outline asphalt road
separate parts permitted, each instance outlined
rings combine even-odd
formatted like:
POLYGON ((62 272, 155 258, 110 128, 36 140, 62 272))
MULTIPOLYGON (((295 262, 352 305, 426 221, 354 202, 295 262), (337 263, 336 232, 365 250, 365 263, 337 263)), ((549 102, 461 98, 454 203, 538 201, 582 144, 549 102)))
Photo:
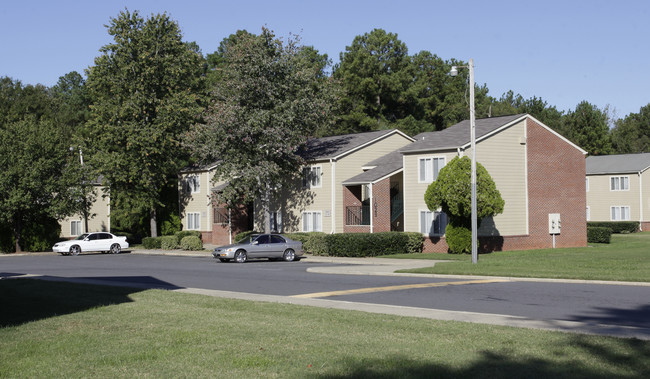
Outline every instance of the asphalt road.
POLYGON ((650 338, 650 286, 552 282, 511 281, 500 278, 449 278, 332 274, 315 273, 310 271, 346 272, 346 264, 314 262, 309 259, 291 263, 283 262, 254 261, 243 264, 223 263, 208 257, 166 256, 131 254, 108 255, 100 254, 84 254, 74 257, 66 257, 53 254, 0 257, 0 277, 15 277, 28 274, 101 283, 109 283, 150 288, 160 288, 234 297, 400 314, 447 319, 456 319, 510 325, 536 327, 650 338))

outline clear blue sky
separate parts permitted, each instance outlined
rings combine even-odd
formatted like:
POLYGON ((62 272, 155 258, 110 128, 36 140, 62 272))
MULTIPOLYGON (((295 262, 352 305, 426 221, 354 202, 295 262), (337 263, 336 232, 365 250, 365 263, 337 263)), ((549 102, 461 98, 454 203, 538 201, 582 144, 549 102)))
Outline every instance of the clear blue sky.
POLYGON ((579 102, 586 100, 602 109, 609 104, 620 118, 650 103, 650 0, 597 0, 495 1, 335 0, 322 1, 300 0, 218 0, 206 1, 184 0, 83 0, 8 0, 0 3, 0 76, 8 76, 28 84, 54 85, 59 77, 71 71, 83 72, 99 54, 99 48, 110 42, 105 25, 123 9, 138 10, 144 16, 165 11, 180 24, 186 41, 197 41, 204 54, 214 52, 222 40, 241 28, 257 34, 265 24, 281 38, 293 33, 301 36, 303 44, 311 45, 337 62, 340 55, 356 36, 378 28, 395 33, 407 45, 410 55, 425 49, 444 59, 474 59, 476 82, 487 85, 491 95, 498 98, 509 89, 526 97, 538 96, 561 110, 573 110, 579 102))

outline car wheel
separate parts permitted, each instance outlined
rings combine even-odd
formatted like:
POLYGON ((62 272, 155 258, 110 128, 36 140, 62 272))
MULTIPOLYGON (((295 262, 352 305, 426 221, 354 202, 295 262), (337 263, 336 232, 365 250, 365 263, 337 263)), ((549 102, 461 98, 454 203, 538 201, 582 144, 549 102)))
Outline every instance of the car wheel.
POLYGON ((235 253, 234 258, 235 262, 239 263, 243 263, 247 261, 247 255, 245 251, 243 250, 239 250, 235 253))
POLYGON ((221 262, 225 263, 230 261, 230 259, 224 258, 219 258, 220 262, 221 262))
POLYGON ((295 258, 295 254, 294 250, 290 249, 286 249, 283 255, 284 262, 285 261, 290 262, 294 260, 295 258))
POLYGON ((116 244, 111 245, 110 249, 110 253, 115 254, 119 254, 121 251, 121 246, 119 244, 115 243, 116 244))
POLYGON ((81 251, 80 247, 78 245, 74 245, 70 247, 69 255, 74 255, 74 256, 78 255, 81 251))

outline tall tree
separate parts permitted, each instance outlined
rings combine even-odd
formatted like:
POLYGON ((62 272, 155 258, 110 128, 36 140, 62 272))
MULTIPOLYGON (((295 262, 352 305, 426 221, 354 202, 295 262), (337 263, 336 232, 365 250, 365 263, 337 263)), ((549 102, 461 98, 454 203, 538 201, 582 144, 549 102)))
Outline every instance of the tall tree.
POLYGON ((340 54, 340 63, 336 66, 333 74, 336 79, 340 80, 345 90, 345 94, 341 101, 344 113, 341 118, 341 132, 360 132, 385 128, 385 124, 405 117, 400 96, 411 79, 408 75, 409 59, 407 46, 393 33, 388 33, 381 29, 375 29, 369 33, 355 37, 351 46, 347 46, 345 52, 340 54))
POLYGON ((591 155, 601 155, 613 153, 609 131, 607 114, 585 100, 577 105, 575 111, 571 111, 564 117, 563 135, 585 150, 591 155))
POLYGON ((640 108, 639 113, 631 113, 623 119, 617 121, 615 126, 611 133, 613 145, 615 152, 620 154, 635 153, 645 153, 650 152, 650 104, 640 108))
POLYGON ((305 144, 307 139, 330 120, 331 108, 334 101, 328 82, 321 79, 321 67, 306 59, 296 39, 290 39, 285 43, 275 37, 271 31, 265 28, 259 36, 243 35, 236 44, 229 44, 223 55, 227 63, 223 67, 224 80, 218 82, 212 93, 214 97, 204 117, 206 123, 197 125, 188 136, 187 144, 200 161, 221 161, 215 170, 215 179, 229 181, 229 185, 220 195, 220 200, 234 206, 243 200, 259 199, 264 210, 266 231, 270 230, 269 200, 281 187, 287 188, 289 183, 301 172, 300 168, 304 161, 298 153, 305 144))
POLYGON ((85 85, 85 80, 82 75, 75 71, 73 71, 60 77, 56 85, 49 89, 54 101, 56 110, 54 114, 57 124, 64 128, 70 137, 80 132, 85 123, 88 119, 90 114, 90 100, 85 85))
POLYGON ((81 182, 80 168, 74 154, 70 154, 68 140, 61 129, 49 120, 40 120, 34 115, 27 115, 24 119, 7 123, 0 130, 0 224, 9 226, 12 231, 17 252, 22 251, 24 230, 42 221, 46 218, 59 219, 74 212, 79 199, 78 189, 81 182))
POLYGON ((145 20, 138 13, 125 10, 115 18, 111 18, 108 32, 115 41, 101 48, 102 55, 95 59, 95 65, 87 70, 87 84, 93 103, 88 127, 90 164, 105 176, 111 196, 116 199, 120 197, 125 207, 149 209, 150 235, 157 236, 157 208, 163 205, 159 199, 164 187, 175 183, 178 170, 185 164, 186 151, 181 145, 180 138, 196 120, 202 108, 201 102, 203 59, 195 44, 183 42, 180 27, 165 14, 152 15, 145 20))

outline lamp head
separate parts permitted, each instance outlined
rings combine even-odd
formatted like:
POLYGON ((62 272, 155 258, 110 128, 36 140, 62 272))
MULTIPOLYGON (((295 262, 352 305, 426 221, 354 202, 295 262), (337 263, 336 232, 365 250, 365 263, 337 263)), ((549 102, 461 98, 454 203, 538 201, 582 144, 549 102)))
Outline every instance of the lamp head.
POLYGON ((453 77, 456 77, 458 75, 458 71, 457 66, 452 66, 450 71, 450 75, 453 77))

